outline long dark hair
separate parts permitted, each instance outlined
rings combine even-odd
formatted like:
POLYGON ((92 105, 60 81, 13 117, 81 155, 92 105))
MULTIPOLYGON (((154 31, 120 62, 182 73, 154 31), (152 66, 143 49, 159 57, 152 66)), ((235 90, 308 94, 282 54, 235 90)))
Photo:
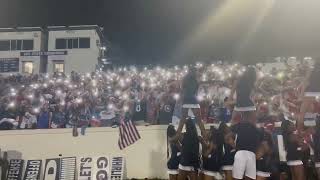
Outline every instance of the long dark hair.
POLYGON ((294 124, 291 121, 287 120, 283 120, 281 126, 281 130, 283 138, 284 144, 285 149, 287 149, 289 137, 291 133, 290 131, 289 133, 289 127, 294 124))
POLYGON ((248 90, 253 89, 254 85, 255 85, 256 77, 256 71, 254 67, 248 67, 244 73, 240 78, 238 82, 237 87, 236 86, 237 91, 242 90, 248 90))
POLYGON ((191 118, 188 118, 186 122, 186 131, 185 135, 191 138, 195 138, 198 139, 198 133, 195 125, 191 118))
POLYGON ((176 135, 176 131, 173 125, 169 125, 167 129, 167 136, 171 138, 172 137, 176 135))

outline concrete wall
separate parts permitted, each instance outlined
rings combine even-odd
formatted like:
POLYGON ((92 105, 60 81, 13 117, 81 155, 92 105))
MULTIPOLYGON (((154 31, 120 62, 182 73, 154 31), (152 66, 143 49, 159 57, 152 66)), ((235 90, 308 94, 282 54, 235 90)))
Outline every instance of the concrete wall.
MULTIPOLYGON (((26 32, 0 32, 0 40, 29 40, 33 39, 34 41, 34 49, 30 51, 40 51, 41 47, 42 32, 40 31, 28 31, 26 32)), ((29 52, 25 50, 18 50, 16 51, 0 51, 0 58, 19 58, 20 63, 19 68, 20 74, 22 71, 22 62, 25 61, 32 61, 34 64, 34 73, 39 73, 40 71, 40 57, 38 56, 30 57, 26 57, 20 56, 20 52, 29 52)))
POLYGON ((161 178, 167 178, 167 171, 166 167, 167 157, 167 151, 166 130, 167 126, 150 126, 148 127, 138 127, 141 137, 141 139, 134 144, 121 151, 118 146, 118 141, 119 133, 118 128, 88 128, 84 136, 80 135, 77 137, 72 137, 72 129, 31 130, 23 130, 1 131, 0 132, 1 151, 15 150, 22 153, 22 159, 42 159, 59 157, 59 153, 64 157, 75 156, 79 157, 83 156, 116 155, 120 155, 125 157, 127 173, 127 178, 152 178, 156 177, 161 178))
POLYGON ((97 30, 70 30, 62 31, 58 30, 60 31, 49 31, 48 47, 48 51, 59 51, 64 49, 62 49, 55 49, 55 43, 57 38, 61 38, 90 37, 90 48, 88 49, 65 49, 66 50, 68 51, 68 55, 67 55, 61 59, 54 59, 50 58, 48 61, 48 73, 52 73, 53 69, 53 65, 52 60, 64 60, 65 62, 65 73, 69 73, 73 70, 78 72, 82 72, 82 73, 94 71, 97 63, 98 63, 99 51, 100 50, 97 44, 98 40, 100 43, 100 39, 96 31, 97 30))

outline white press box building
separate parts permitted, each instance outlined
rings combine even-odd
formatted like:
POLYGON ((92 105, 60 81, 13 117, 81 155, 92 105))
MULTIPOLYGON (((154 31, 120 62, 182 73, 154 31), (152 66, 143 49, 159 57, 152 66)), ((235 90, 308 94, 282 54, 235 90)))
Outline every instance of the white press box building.
POLYGON ((28 74, 62 72, 69 74, 72 71, 74 71, 82 73, 94 71, 97 67, 104 55, 105 47, 103 34, 101 28, 95 25, 87 25, 83 26, 51 26, 44 29, 37 27, 0 28, 0 74, 12 74, 17 73, 28 74))

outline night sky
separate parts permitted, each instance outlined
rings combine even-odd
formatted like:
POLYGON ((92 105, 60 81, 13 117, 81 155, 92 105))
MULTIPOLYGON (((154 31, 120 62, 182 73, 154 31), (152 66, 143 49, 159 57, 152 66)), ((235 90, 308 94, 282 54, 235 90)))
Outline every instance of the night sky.
POLYGON ((320 0, 314 0, 0 0, 0 27, 32 26, 97 24, 104 27, 106 37, 111 44, 112 49, 109 55, 117 61, 129 64, 185 63, 198 60, 216 59, 220 58, 224 60, 234 59, 238 60, 249 59, 259 60, 274 56, 320 56, 320 0))

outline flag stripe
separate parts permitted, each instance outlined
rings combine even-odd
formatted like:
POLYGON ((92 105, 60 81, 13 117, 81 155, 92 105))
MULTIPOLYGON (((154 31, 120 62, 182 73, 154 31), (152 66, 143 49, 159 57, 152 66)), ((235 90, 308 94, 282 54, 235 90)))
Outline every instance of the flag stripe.
POLYGON ((139 133, 137 129, 134 124, 131 120, 125 121, 126 120, 122 120, 120 124, 119 131, 119 136, 118 145, 121 150, 125 148, 134 143, 141 138, 139 133))

